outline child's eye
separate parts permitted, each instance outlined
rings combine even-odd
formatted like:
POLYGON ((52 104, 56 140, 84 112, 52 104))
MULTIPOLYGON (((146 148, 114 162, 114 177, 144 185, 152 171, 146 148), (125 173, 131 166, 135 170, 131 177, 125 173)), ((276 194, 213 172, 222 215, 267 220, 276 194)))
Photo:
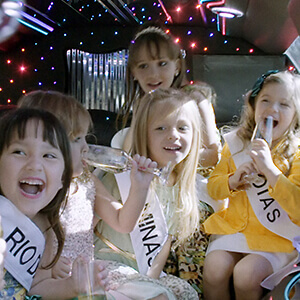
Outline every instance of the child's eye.
POLYGON ((12 153, 14 154, 21 155, 25 155, 25 152, 21 150, 13 150, 12 153))
POLYGON ((167 64, 167 62, 166 61, 163 61, 159 62, 159 65, 162 66, 166 66, 167 64))
POLYGON ((291 106, 288 104, 289 103, 283 102, 279 104, 282 106, 287 107, 291 106))
POLYGON ((265 102, 266 103, 270 101, 267 99, 261 99, 261 102, 265 102))
POLYGON ((179 129, 182 131, 188 131, 189 130, 189 126, 187 125, 182 125, 184 126, 180 126, 179 129))
POLYGON ((57 157, 55 154, 51 153, 47 153, 43 155, 44 158, 48 158, 53 159, 57 157))
POLYGON ((156 128, 156 130, 161 131, 165 129, 165 127, 161 126, 160 126, 156 128))
POLYGON ((82 137, 76 137, 73 141, 74 143, 79 142, 80 142, 81 138, 82 137))
POLYGON ((139 69, 143 69, 147 68, 148 65, 146 64, 139 64, 138 67, 139 69))

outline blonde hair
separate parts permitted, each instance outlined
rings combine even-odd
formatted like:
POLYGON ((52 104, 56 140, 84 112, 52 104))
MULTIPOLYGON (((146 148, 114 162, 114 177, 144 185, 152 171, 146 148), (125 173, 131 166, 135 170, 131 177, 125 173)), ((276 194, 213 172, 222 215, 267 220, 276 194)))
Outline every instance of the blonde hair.
POLYGON ((49 91, 37 90, 29 93, 21 97, 18 102, 18 107, 28 107, 42 109, 50 112, 56 116, 60 121, 63 125, 71 141, 77 136, 86 130, 83 126, 87 123, 90 129, 92 126, 92 121, 89 113, 73 96, 67 95, 57 91, 49 91))
POLYGON ((196 189, 195 185, 196 179, 197 166, 199 158, 199 150, 201 147, 201 119, 196 102, 181 90, 171 88, 166 90, 157 90, 145 95, 141 100, 137 110, 135 124, 133 124, 133 137, 132 154, 138 153, 149 158, 147 134, 148 127, 154 118, 162 119, 173 112, 179 109, 186 104, 190 105, 189 115, 193 128, 193 137, 190 151, 185 159, 175 166, 174 170, 176 174, 175 184, 178 186, 179 190, 176 213, 172 217, 174 223, 177 224, 178 234, 176 244, 177 245, 189 238, 198 228, 200 219, 199 212, 199 201, 196 194, 196 189), (162 108, 154 116, 153 107, 158 105, 162 108))
POLYGON ((287 98, 295 107, 296 112, 294 119, 291 123, 290 128, 282 138, 279 147, 276 148, 276 153, 280 156, 286 158, 290 163, 296 150, 298 149, 299 142, 300 108, 300 75, 287 71, 282 71, 280 72, 274 72, 269 75, 262 75, 262 77, 258 79, 255 85, 256 89, 255 94, 253 89, 246 94, 245 99, 245 104, 241 116, 239 127, 237 131, 238 136, 245 142, 250 140, 255 126, 255 107, 257 98, 263 88, 269 84, 273 83, 282 84, 286 87, 289 92, 287 98), (257 88, 257 83, 259 84, 257 88))
POLYGON ((144 28, 143 26, 141 29, 136 35, 129 47, 129 53, 126 72, 126 95, 122 113, 124 114, 123 121, 123 126, 126 126, 131 109, 134 107, 136 102, 145 94, 138 82, 133 78, 132 69, 137 64, 136 57, 142 47, 146 46, 152 59, 156 59, 160 57, 160 54, 163 48, 167 50, 168 56, 170 60, 175 60, 179 59, 180 69, 177 75, 175 76, 171 87, 180 88, 183 84, 185 80, 185 54, 180 48, 179 44, 175 42, 174 38, 171 34, 167 34, 163 29, 157 26, 151 26, 144 28))

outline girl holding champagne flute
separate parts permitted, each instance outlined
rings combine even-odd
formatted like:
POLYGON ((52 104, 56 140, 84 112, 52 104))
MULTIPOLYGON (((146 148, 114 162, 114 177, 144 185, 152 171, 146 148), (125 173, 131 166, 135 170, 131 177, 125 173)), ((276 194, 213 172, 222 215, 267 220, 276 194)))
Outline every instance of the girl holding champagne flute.
POLYGON ((204 265, 204 291, 205 299, 232 299, 230 293, 230 279, 233 279, 235 299, 261 299, 263 288, 271 289, 278 283, 275 274, 297 257, 297 252, 292 243, 295 236, 299 235, 300 225, 299 201, 300 197, 300 153, 299 146, 300 98, 300 75, 287 71, 270 71, 260 77, 247 95, 243 113, 241 117, 240 126, 224 136, 226 142, 223 149, 220 161, 208 180, 208 192, 213 199, 218 200, 228 198, 229 202, 228 207, 212 215, 205 221, 204 226, 207 233, 212 234, 204 265), (262 138, 251 139, 255 126, 262 121, 262 138), (267 124, 272 122, 272 141, 269 146, 266 140, 267 124), (262 175, 260 182, 249 182, 247 176, 255 173, 262 175))
MULTIPOLYGON (((112 196, 97 177, 90 173, 83 161, 85 154, 89 149, 85 139, 92 124, 89 113, 75 98, 56 91, 33 91, 22 97, 17 104, 21 107, 39 108, 51 112, 61 121, 69 137, 71 149, 73 168, 73 176, 66 205, 61 211, 60 219, 65 233, 65 243, 59 260, 52 268, 47 278, 34 289, 35 293, 46 299, 64 299, 80 296, 76 290, 64 290, 63 298, 54 287, 62 285, 75 272, 71 265, 79 259, 78 265, 82 267, 77 281, 85 282, 82 273, 87 275, 89 267, 84 264, 90 260, 95 267, 94 275, 101 283, 96 291, 86 291, 90 293, 103 294, 104 288, 113 298, 112 293, 118 299, 122 299, 117 288, 121 283, 116 284, 113 278, 119 272, 118 265, 104 263, 99 260, 94 260, 93 235, 94 224, 101 218, 116 230, 125 233, 132 231, 144 206, 150 184, 154 175, 151 173, 157 165, 154 161, 143 156, 135 155, 131 162, 132 168, 130 173, 131 185, 129 194, 126 203, 123 205, 112 196), (108 291, 111 286, 117 291, 108 291), (111 273, 107 279, 107 271, 111 273)), ((170 295, 168 299, 174 299, 170 290, 162 285, 154 283, 156 294, 153 296, 170 295)), ((58 246, 54 243, 54 250, 58 246)), ((92 289, 88 285, 86 289, 92 289)), ((147 288, 142 292, 146 293, 147 288)))

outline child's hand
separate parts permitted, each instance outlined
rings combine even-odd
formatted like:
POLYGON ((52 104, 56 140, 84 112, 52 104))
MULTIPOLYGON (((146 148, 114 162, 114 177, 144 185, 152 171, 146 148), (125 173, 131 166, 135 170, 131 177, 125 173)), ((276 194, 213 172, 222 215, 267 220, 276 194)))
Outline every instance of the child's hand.
POLYGON ((232 190, 245 190, 250 189, 251 185, 247 179, 245 177, 246 175, 250 175, 257 172, 257 171, 253 162, 247 162, 243 164, 235 171, 235 173, 229 177, 229 188, 232 190))
POLYGON ((274 163, 272 158, 270 149, 268 145, 265 140, 261 139, 255 139, 252 143, 252 148, 249 154, 253 161, 258 173, 264 175, 268 181, 269 185, 272 187, 274 187, 280 174, 282 173, 277 167, 274 163))
POLYGON ((73 283, 76 288, 76 292, 78 295, 82 294, 86 294, 96 292, 98 286, 98 290, 107 290, 108 286, 108 273, 106 269, 106 263, 100 260, 90 261, 87 257, 79 256, 74 262, 72 268, 72 273, 71 278, 72 276, 73 283), (94 291, 91 291, 91 286, 94 286, 94 291), (95 281, 91 283, 91 280, 95 281))
POLYGON ((59 279, 69 277, 71 272, 71 266, 72 264, 70 259, 66 257, 61 256, 57 262, 52 269, 52 277, 56 279, 59 279))
POLYGON ((252 141, 251 146, 251 150, 249 153, 250 157, 252 158, 258 173, 264 175, 266 175, 267 171, 275 167, 276 167, 273 162, 270 149, 266 141, 262 139, 256 139, 252 141))
POLYGON ((133 157, 131 173, 131 180, 134 180, 141 185, 144 184, 142 185, 148 186, 152 180, 154 176, 153 174, 154 168, 158 167, 157 166, 157 163, 153 161, 149 158, 135 154, 133 157))

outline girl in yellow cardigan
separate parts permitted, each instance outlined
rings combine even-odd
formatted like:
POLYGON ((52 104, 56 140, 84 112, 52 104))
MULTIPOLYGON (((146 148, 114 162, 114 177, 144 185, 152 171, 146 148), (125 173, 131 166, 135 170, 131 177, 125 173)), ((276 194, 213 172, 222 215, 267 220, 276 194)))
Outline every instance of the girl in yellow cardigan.
POLYGON ((214 200, 229 199, 227 208, 215 213, 205 221, 204 226, 207 233, 212 234, 204 266, 204 291, 205 299, 230 299, 230 281, 232 277, 236 299, 260 299, 263 292, 262 286, 271 289, 278 282, 268 279, 273 277, 269 277, 297 258, 297 253, 292 243, 294 237, 300 234, 300 152, 299 147, 300 95, 300 76, 287 71, 269 71, 258 79, 251 92, 247 95, 244 109, 239 127, 224 136, 225 142, 220 161, 211 175, 208 182, 208 193, 214 200), (264 134, 268 117, 273 117, 273 128, 272 141, 270 148, 263 138, 250 139, 256 124, 262 121, 262 134, 264 134), (246 177, 253 174, 259 174, 259 180, 254 182, 249 181, 246 177))

